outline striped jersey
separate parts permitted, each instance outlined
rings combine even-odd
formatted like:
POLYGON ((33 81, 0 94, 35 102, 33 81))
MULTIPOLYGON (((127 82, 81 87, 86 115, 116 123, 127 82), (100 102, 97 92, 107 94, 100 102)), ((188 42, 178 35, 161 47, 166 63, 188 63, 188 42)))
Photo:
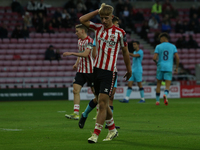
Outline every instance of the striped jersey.
POLYGON ((84 73, 93 73, 93 62, 92 55, 93 39, 91 37, 87 36, 86 38, 82 40, 83 39, 79 39, 78 42, 79 53, 80 53, 84 52, 86 48, 89 48, 91 51, 89 55, 87 56, 89 57, 80 57, 79 64, 77 70, 77 72, 84 73))
POLYGON ((90 28, 94 30, 95 30, 96 45, 97 55, 94 63, 94 67, 102 69, 116 72, 116 65, 118 54, 120 47, 126 47, 127 45, 126 33, 125 32, 123 29, 119 28, 114 25, 112 27, 108 28, 103 28, 105 27, 101 24, 97 24, 92 22, 90 22, 90 28))

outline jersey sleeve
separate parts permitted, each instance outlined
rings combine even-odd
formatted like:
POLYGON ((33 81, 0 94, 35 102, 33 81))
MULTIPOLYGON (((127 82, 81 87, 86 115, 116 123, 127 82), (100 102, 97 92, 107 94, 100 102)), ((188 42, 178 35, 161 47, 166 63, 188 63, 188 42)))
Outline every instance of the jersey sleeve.
POLYGON ((121 47, 126 47, 127 45, 127 39, 126 34, 124 30, 123 29, 121 33, 122 33, 120 36, 120 41, 121 47))
POLYGON ((174 46, 174 53, 177 53, 178 52, 176 46, 174 46))
POLYGON ((143 55, 143 51, 141 50, 139 50, 138 53, 140 56, 141 58, 143 55))
POLYGON ((93 30, 97 30, 98 26, 99 25, 95 23, 90 21, 90 27, 89 28, 93 30))
POLYGON ((158 46, 156 46, 154 53, 158 53, 158 46))
POLYGON ((86 47, 91 50, 92 50, 93 46, 93 40, 94 39, 90 38, 86 47))

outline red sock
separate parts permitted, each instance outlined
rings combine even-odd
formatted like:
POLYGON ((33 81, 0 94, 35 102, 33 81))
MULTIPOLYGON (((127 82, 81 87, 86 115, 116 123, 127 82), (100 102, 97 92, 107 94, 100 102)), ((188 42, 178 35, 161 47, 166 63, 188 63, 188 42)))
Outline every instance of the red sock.
POLYGON ((103 127, 103 125, 96 123, 95 126, 94 133, 97 135, 99 135, 101 131, 101 130, 103 127))
POLYGON ((74 106, 74 114, 75 112, 78 116, 79 114, 79 106, 80 105, 76 104, 74 106))
POLYGON ((115 126, 113 118, 109 119, 111 120, 106 120, 106 123, 109 130, 115 130, 115 126))

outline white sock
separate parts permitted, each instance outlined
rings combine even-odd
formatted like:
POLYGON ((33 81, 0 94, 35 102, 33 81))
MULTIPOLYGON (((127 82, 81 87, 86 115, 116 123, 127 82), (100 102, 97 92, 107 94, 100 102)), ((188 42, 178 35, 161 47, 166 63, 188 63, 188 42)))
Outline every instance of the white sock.
POLYGON ((75 112, 78 116, 79 114, 79 108, 80 108, 79 104, 75 104, 74 107, 74 114, 75 112))
POLYGON ((129 97, 126 96, 125 99, 128 100, 129 100, 129 97))

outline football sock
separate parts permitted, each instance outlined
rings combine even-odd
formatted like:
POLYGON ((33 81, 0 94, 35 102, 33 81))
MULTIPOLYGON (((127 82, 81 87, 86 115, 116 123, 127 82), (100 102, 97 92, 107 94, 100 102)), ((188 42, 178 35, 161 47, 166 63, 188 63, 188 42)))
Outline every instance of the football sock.
POLYGON ((160 97, 160 93, 156 93, 156 101, 159 102, 160 97))
POLYGON ((132 91, 132 88, 130 87, 128 87, 126 94, 126 95, 125 99, 128 100, 129 100, 130 95, 132 91))
POLYGON ((97 135, 99 135, 103 127, 104 126, 98 123, 96 123, 95 126, 94 133, 97 135))
POLYGON ((105 120, 106 123, 109 130, 109 131, 113 131, 116 130, 114 122, 113 117, 109 120, 105 120))
POLYGON ((79 104, 74 104, 74 113, 78 115, 79 115, 79 106, 80 108, 79 104))
POLYGON ((144 88, 140 88, 139 91, 140 91, 141 99, 144 100, 144 88))
POLYGON ((97 104, 96 105, 93 101, 93 99, 92 99, 87 106, 84 112, 83 113, 83 117, 86 117, 84 118, 88 117, 88 114, 95 108, 97 104))
POLYGON ((167 97, 169 92, 168 90, 165 90, 164 93, 167 97))
POLYGON ((114 110, 113 106, 108 106, 112 109, 111 110, 113 114, 113 108, 114 110))

